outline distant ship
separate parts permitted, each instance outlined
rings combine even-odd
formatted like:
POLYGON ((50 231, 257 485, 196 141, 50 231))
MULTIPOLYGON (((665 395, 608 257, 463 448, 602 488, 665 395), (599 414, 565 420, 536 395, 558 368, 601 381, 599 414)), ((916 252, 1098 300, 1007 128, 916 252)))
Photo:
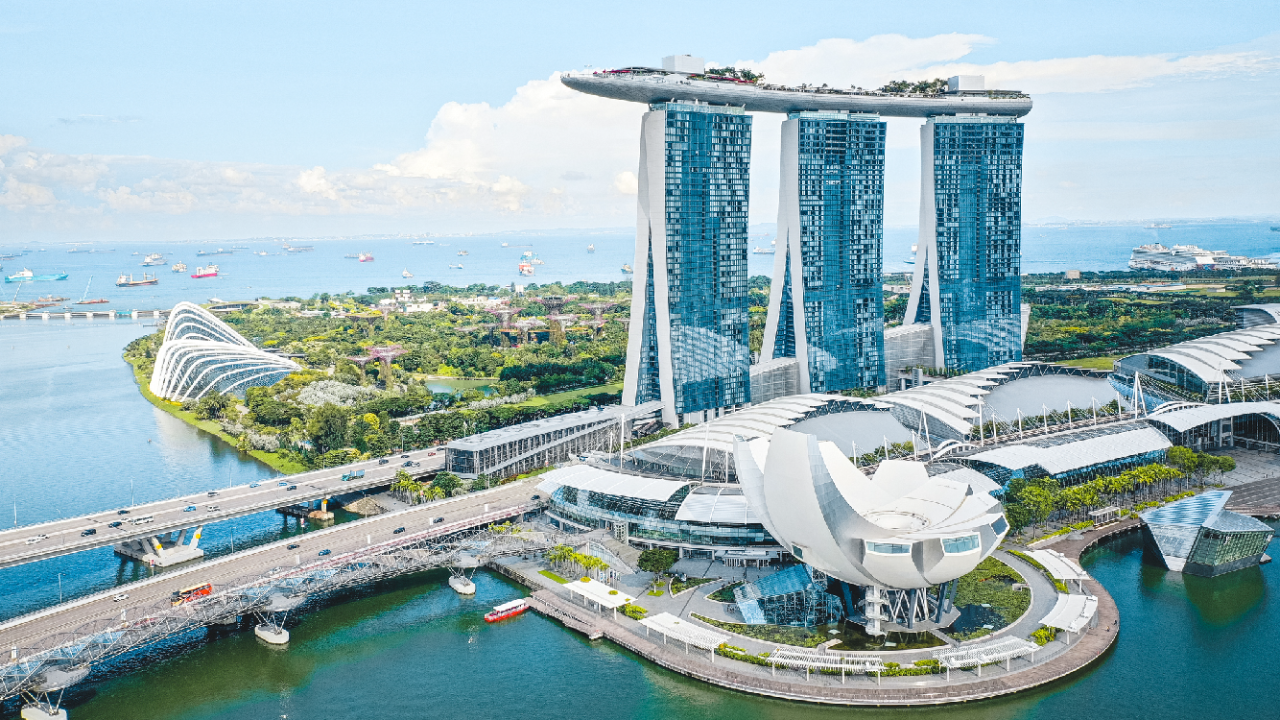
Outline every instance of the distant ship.
POLYGON ((313 246, 292 246, 288 244, 285 244, 281 247, 287 252, 307 252, 315 250, 313 246))
POLYGON ((457 264, 450 264, 449 267, 451 269, 463 269, 463 264, 459 263, 457 264))
POLYGON ((116 286, 121 287, 131 287, 153 285, 158 284, 158 277, 144 273, 143 279, 139 280, 134 280, 131 273, 127 276, 122 273, 116 281, 116 286))
POLYGON ((589 244, 587 247, 587 252, 589 253, 593 253, 595 252, 595 248, 594 244, 589 244))
POLYGON ((914 265, 915 263, 917 251, 917 244, 912 244, 911 249, 912 255, 904 261, 905 264, 910 265, 914 265))
POLYGON ((219 272, 219 266, 210 264, 212 265, 201 267, 197 267, 195 274, 191 274, 191 278, 195 279, 211 277, 217 277, 219 272))
POLYGON ((264 257, 268 255, 269 254, 265 251, 258 251, 253 254, 264 257))
POLYGON ((765 248, 757 246, 751 251, 755 254, 776 254, 776 239, 771 242, 769 247, 765 248))
POLYGON ((406 279, 409 279, 414 277, 412 273, 405 268, 402 272, 402 277, 406 279))
POLYGON ((469 255, 469 251, 465 250, 461 250, 457 252, 458 257, 459 256, 467 256, 469 255))
POLYGON ((86 299, 92 282, 92 275, 87 284, 81 299, 73 304, 78 305, 105 304, 110 301, 104 298, 92 299, 86 299))
POLYGON ((52 274, 36 275, 28 269, 24 268, 22 272, 6 277, 6 283, 21 282, 48 281, 56 281, 65 280, 69 277, 67 273, 56 273, 52 274))
POLYGON ((1176 245, 1169 247, 1156 243, 1139 246, 1133 249, 1129 263, 1130 269, 1175 272, 1189 271, 1197 269, 1218 270, 1274 270, 1278 268, 1277 264, 1269 260, 1229 255, 1226 251, 1216 250, 1205 250, 1193 245, 1176 245))
POLYGON ((171 267, 172 271, 177 273, 186 272, 187 268, 186 264, 180 261, 176 263, 171 267))
POLYGON ((371 262, 375 260, 374 256, 369 253, 360 253, 357 259, 360 262, 371 262))
POLYGON ((1168 229, 1173 226, 1169 224, 1156 223, 1145 225, 1146 229, 1168 229))
POLYGON ((435 245, 434 241, 430 240, 423 240, 421 241, 415 241, 411 244, 416 245, 435 245))
POLYGON ((623 273, 632 274, 633 272, 632 266, 628 264, 624 264, 621 269, 623 273))
POLYGON ((89 253, 93 251, 87 248, 86 248, 73 248, 67 252, 71 254, 78 253, 89 253))
POLYGON ((527 261, 521 261, 518 266, 518 270, 521 275, 528 276, 532 276, 535 271, 533 265, 527 261))
POLYGON ((165 264, 165 261, 162 255, 157 253, 153 253, 146 256, 141 264, 143 266, 156 266, 165 264))
POLYGON ((345 254, 347 255, 343 255, 344 259, 357 259, 361 256, 358 254, 345 254))
POLYGON ((44 303, 55 304, 59 302, 63 302, 70 299, 66 297, 54 296, 51 294, 37 298, 37 302, 44 303))
POLYGON ((221 248, 219 248, 213 251, 198 251, 196 255, 201 256, 228 255, 233 254, 233 250, 228 250, 221 248))

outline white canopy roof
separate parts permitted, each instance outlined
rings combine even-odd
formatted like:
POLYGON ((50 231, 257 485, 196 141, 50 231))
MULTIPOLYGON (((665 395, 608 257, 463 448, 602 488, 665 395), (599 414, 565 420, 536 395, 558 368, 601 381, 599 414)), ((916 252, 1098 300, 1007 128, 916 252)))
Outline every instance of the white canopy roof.
POLYGON ((683 620, 668 613, 664 612, 657 615, 645 618, 639 621, 643 625, 672 639, 684 642, 697 647, 709 650, 720 646, 729 639, 728 635, 716 632, 688 620, 683 620))
POLYGON ((566 583, 562 586, 569 591, 582 596, 606 608, 613 609, 632 602, 636 599, 622 590, 617 590, 603 583, 590 579, 579 579, 566 583))
POLYGON ((1084 629, 1096 614, 1098 602, 1096 596, 1086 595, 1075 595, 1059 594, 1054 607, 1041 621, 1042 625, 1077 633, 1084 629))
POLYGON ((1280 403, 1269 401, 1229 403, 1205 405, 1154 413, 1146 418, 1152 422, 1163 424, 1180 433, 1210 422, 1248 414, 1262 414, 1280 418, 1280 403))
POLYGON ((1047 472, 1054 475, 1117 459, 1170 448, 1172 443, 1156 428, 1144 427, 1120 433, 1102 435, 1050 447, 1040 447, 1030 444, 1013 444, 970 455, 968 459, 989 463, 1011 469, 1019 469, 1034 465, 1040 466, 1047 472))
POLYGON ((682 503, 676 515, 676 520, 715 523, 752 524, 761 522, 750 508, 745 496, 740 488, 700 487, 690 493, 682 503))
POLYGON ((1077 562, 1068 558, 1056 551, 1046 549, 1030 551, 1027 554, 1043 566, 1056 579, 1064 581, 1076 581, 1090 579, 1088 575, 1077 562))
POLYGON ((572 487, 593 492, 664 502, 669 500, 675 492, 691 483, 668 480, 622 473, 592 465, 583 464, 553 470, 545 474, 537 489, 550 493, 562 486, 572 487))

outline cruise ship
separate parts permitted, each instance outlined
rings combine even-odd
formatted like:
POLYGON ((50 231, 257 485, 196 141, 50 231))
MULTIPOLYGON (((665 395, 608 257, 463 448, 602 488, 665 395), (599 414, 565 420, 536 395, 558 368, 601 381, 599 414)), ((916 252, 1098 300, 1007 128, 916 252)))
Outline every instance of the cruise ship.
POLYGON ((1216 250, 1206 250, 1194 245, 1176 245, 1169 247, 1157 243, 1139 246, 1133 249, 1129 263, 1130 269, 1178 272, 1198 269, 1217 270, 1274 270, 1278 267, 1276 263, 1269 260, 1230 255, 1226 251, 1216 250))

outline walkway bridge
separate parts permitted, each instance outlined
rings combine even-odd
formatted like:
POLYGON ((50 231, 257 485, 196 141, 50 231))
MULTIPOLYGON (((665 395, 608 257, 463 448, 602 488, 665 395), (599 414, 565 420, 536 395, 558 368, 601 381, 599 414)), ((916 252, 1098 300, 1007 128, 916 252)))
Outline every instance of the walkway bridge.
POLYGON ((531 499, 532 485, 519 484, 438 502, 312 532, 290 544, 283 541, 237 553, 0 624, 0 647, 7 649, 0 671, 0 701, 20 695, 29 702, 56 707, 51 695, 83 680, 93 668, 121 656, 202 627, 235 624, 247 616, 278 618, 317 598, 348 588, 427 569, 482 563, 499 556, 543 551, 566 539, 556 534, 492 527, 495 523, 518 521, 541 509, 541 503, 531 499), (209 595, 174 605, 175 591, 208 582, 213 588, 209 595))
POLYGON ((403 469, 415 476, 438 472, 444 465, 444 450, 417 450, 389 459, 385 465, 372 460, 169 499, 0 531, 0 569, 113 544, 124 554, 162 566, 184 562, 204 555, 198 548, 202 527, 210 523, 312 501, 325 502, 329 497, 391 484, 397 471, 403 469))

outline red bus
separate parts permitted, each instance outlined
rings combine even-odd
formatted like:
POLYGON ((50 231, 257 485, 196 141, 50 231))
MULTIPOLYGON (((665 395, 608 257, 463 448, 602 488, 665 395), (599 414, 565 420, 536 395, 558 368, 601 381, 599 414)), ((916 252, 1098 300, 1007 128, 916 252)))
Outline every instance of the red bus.
POLYGON ((213 588, 210 582, 182 589, 173 593, 172 605, 177 606, 183 603, 211 594, 213 588))

